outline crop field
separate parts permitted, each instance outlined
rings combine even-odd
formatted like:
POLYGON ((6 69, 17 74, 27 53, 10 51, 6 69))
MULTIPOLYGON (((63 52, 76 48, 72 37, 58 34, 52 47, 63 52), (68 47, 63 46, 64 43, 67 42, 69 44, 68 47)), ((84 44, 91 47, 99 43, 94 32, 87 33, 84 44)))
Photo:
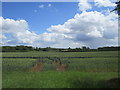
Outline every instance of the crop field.
POLYGON ((118 79, 118 71, 119 73, 118 66, 119 62, 118 55, 118 51, 111 51, 91 52, 44 52, 33 51, 35 52, 6 52, 2 53, 2 63, 3 81, 2 79, 3 85, 2 83, 3 88, 105 88, 112 87, 110 88, 118 87, 118 81, 115 80, 118 79))
POLYGON ((32 51, 28 52, 6 52, 2 53, 2 56, 5 57, 48 57, 46 56, 51 57, 118 57, 118 51, 106 51, 92 52, 51 52, 47 51, 49 52, 39 51, 32 51))

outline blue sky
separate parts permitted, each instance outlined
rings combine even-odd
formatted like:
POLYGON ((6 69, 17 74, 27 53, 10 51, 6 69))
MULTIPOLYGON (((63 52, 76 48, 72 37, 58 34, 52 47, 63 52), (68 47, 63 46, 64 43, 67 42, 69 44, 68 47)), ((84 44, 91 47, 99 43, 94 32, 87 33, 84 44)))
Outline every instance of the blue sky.
POLYGON ((72 2, 68 3, 62 3, 64 2, 59 3, 55 2, 49 2, 51 3, 47 2, 48 3, 44 2, 24 2, 14 3, 16 2, 12 3, 13 2, 9 3, 5 3, 1 4, 3 5, 3 10, 2 14, 4 15, 1 15, 5 18, 9 18, 17 20, 20 19, 25 19, 28 23, 30 27, 30 30, 34 30, 35 32, 39 34, 45 32, 46 30, 46 28, 48 28, 52 25, 62 24, 69 19, 73 18, 73 16, 78 12, 77 8, 78 10, 77 2, 71 3, 72 2), (44 5, 44 7, 43 8, 39 8, 40 5, 44 5), (48 7, 49 4, 51 4, 51 7, 48 7), (38 12, 35 12, 36 11, 38 12))
MULTIPOLYGON (((46 29, 50 27, 51 25, 64 24, 64 22, 65 22, 69 19, 73 18, 76 13, 80 13, 82 12, 78 10, 78 2, 58 2, 60 3, 56 2, 33 2, 35 3, 31 2, 8 2, 10 3, 5 2, 1 5, 3 6, 2 9, 2 15, 4 18, 8 18, 16 20, 21 19, 23 19, 27 21, 29 25, 30 30, 34 30, 34 32, 36 32, 38 34, 42 33, 46 31, 47 33, 46 29), (44 5, 44 7, 43 8, 39 8, 40 5, 44 5), (51 6, 50 7, 47 5, 51 4, 51 6)), ((98 8, 95 6, 94 6, 93 2, 89 2, 92 4, 93 8, 92 10, 87 10, 90 11, 95 10, 100 11, 108 9, 108 6, 107 8, 103 7, 102 8, 98 8)))
POLYGON ((78 47, 82 47, 83 45, 88 46, 92 48, 96 48, 100 46, 112 46, 117 45, 117 32, 117 13, 115 12, 110 13, 110 9, 111 10, 115 8, 115 4, 113 3, 108 0, 105 2, 109 4, 102 3, 104 2, 99 2, 99 0, 96 0, 97 3, 91 2, 80 0, 80 2, 3 2, 2 5, 2 18, 0 18, 0 22, 2 19, 3 27, 2 25, 3 32, 1 37, 2 37, 4 45, 30 45, 40 47, 47 47, 47 46, 60 48, 63 47, 67 48, 68 47, 74 47, 72 48, 78 47))

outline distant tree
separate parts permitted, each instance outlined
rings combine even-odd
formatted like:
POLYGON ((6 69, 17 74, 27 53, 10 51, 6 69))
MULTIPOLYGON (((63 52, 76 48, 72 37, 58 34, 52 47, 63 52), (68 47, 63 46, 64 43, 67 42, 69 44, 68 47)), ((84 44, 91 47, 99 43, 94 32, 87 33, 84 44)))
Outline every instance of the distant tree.
POLYGON ((2 50, 2 52, 22 52, 35 51, 41 51, 39 50, 44 51, 54 51, 58 52, 56 51, 65 52, 74 52, 87 51, 119 51, 120 49, 120 47, 116 46, 112 47, 100 47, 96 49, 91 49, 88 47, 84 46, 81 48, 77 48, 71 49, 70 47, 67 49, 59 48, 61 49, 55 48, 51 48, 49 47, 45 48, 41 48, 35 47, 37 48, 30 46, 24 46, 20 45, 22 46, 2 46, 1 45, 0 50, 2 50))
POLYGON ((37 51, 39 51, 39 48, 37 47, 34 49, 37 51))
POLYGON ((82 51, 89 51, 91 49, 89 47, 83 46, 82 49, 82 51))
POLYGON ((71 48, 69 46, 68 51, 71 51, 71 48))
POLYGON ((98 51, 119 51, 119 49, 120 47, 100 47, 99 46, 98 51))
POLYGON ((77 52, 79 52, 83 49, 79 48, 75 48, 76 53, 77 52))
POLYGON ((118 15, 120 15, 120 1, 116 2, 116 4, 117 4, 115 8, 115 9, 110 12, 117 11, 118 15))
POLYGON ((47 49, 45 48, 43 48, 43 51, 47 51, 47 49))

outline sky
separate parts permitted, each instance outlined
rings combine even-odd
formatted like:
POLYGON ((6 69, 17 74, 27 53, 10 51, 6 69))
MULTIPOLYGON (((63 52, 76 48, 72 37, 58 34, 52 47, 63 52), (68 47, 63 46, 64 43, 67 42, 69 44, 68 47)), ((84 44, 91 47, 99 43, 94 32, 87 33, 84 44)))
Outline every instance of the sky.
POLYGON ((77 7, 77 3, 62 3, 50 2, 52 3, 46 2, 33 2, 35 3, 31 2, 21 2, 17 3, 3 3, 3 17, 6 18, 15 19, 13 20, 23 19, 27 21, 29 25, 30 29, 30 30, 34 30, 38 34, 42 33, 46 31, 46 28, 48 28, 52 25, 62 24, 66 21, 71 18, 73 18, 73 17, 77 12, 77 10, 75 10, 79 7, 77 7), (68 15, 65 14, 67 13, 68 15))
POLYGON ((118 16, 116 12, 109 12, 115 8, 115 3, 110 1, 111 0, 95 0, 95 2, 88 2, 88 0, 79 0, 79 2, 3 2, 2 5, 2 15, 0 18, 0 26, 2 30, 2 34, 0 31, 0 35, 1 41, 0 40, 1 45, 12 45, 10 46, 17 45, 30 45, 34 47, 47 47, 62 48, 66 48, 70 47, 73 48, 85 46, 92 48, 96 48, 104 46, 117 46, 118 44, 118 16))

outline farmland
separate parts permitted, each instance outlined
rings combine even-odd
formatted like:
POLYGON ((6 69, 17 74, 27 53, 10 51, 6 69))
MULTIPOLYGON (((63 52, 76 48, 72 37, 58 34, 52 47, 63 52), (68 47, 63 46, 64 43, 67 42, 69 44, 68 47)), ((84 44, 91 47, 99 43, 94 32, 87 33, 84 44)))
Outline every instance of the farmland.
POLYGON ((116 85, 111 85, 111 83, 108 83, 107 80, 118 77, 118 51, 109 51, 89 52, 52 52, 36 51, 33 51, 29 52, 3 52, 2 55, 3 59, 2 60, 3 80, 3 88, 83 88, 87 87, 88 88, 92 87, 95 88, 100 87, 98 88, 111 87, 119 87, 115 84, 116 85), (54 62, 55 60, 57 61, 59 58, 60 64, 59 62, 54 62), (41 64, 41 67, 38 67, 40 66, 41 64), (38 65, 39 62, 39 66, 38 65))

